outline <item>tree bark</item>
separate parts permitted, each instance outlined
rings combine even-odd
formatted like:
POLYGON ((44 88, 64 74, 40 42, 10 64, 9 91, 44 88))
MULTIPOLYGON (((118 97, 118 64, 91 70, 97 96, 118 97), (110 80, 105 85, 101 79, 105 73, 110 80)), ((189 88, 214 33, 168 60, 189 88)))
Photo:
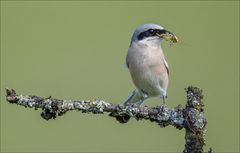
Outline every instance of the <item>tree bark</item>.
MULTIPOLYGON (((204 115, 204 105, 202 99, 203 99, 202 90, 196 87, 189 86, 185 90, 187 94, 187 102, 185 107, 179 105, 174 108, 170 108, 165 105, 155 106, 157 107, 138 106, 134 104, 114 104, 106 102, 102 100, 82 100, 78 101, 74 100, 64 100, 54 99, 51 97, 46 98, 37 96, 25 95, 17 95, 14 89, 6 89, 6 100, 10 103, 20 105, 29 108, 42 109, 41 116, 44 120, 54 119, 65 114, 69 111, 75 110, 80 111, 83 113, 88 113, 101 114, 105 112, 110 112, 109 116, 116 118, 120 123, 127 123, 130 118, 135 118, 136 120, 140 120, 144 119, 149 121, 154 122, 160 125, 160 127, 165 127, 171 125, 179 129, 185 128, 185 146, 184 153, 203 153, 203 146, 205 145, 205 141, 204 136, 206 132, 206 127, 207 121, 204 115)), ((208 152, 212 152, 211 148, 208 152)))

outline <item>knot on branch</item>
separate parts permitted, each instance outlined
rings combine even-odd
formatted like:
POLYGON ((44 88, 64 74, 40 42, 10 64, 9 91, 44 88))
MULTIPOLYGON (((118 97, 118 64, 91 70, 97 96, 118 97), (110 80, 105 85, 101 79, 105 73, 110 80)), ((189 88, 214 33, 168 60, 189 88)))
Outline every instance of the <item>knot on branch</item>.
MULTIPOLYGON (((42 108, 43 112, 41 113, 41 117, 45 119, 46 120, 52 119, 52 118, 54 119, 58 116, 56 115, 60 116, 64 114, 67 110, 57 108, 60 106, 57 106, 62 104, 62 101, 57 102, 56 100, 52 99, 51 98, 51 97, 48 98, 44 99, 42 108)), ((41 100, 38 98, 36 96, 36 99, 39 99, 39 103, 41 100)))
MULTIPOLYGON (((128 103, 130 104, 124 104, 126 105, 120 104, 116 105, 114 110, 109 114, 109 116, 117 118, 115 119, 121 123, 127 123, 131 117, 137 116, 138 110, 137 106, 136 104, 132 104, 128 103)), ((144 117, 145 116, 144 113, 140 116, 144 117)))

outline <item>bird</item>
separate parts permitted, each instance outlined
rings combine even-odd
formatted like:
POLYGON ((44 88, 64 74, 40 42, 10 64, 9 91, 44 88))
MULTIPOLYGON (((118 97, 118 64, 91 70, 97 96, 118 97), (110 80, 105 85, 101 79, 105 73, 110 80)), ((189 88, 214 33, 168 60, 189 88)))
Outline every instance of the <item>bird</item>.
POLYGON ((142 106, 145 100, 152 97, 158 97, 163 99, 163 104, 166 105, 167 91, 169 79, 169 67, 165 57, 162 49, 161 44, 163 40, 168 41, 172 44, 177 43, 178 39, 176 35, 157 24, 144 24, 137 27, 134 32, 132 36, 129 48, 127 52, 126 61, 126 65, 129 70, 133 83, 136 88, 131 94, 123 103, 123 105, 130 104, 137 104, 138 106, 142 106))

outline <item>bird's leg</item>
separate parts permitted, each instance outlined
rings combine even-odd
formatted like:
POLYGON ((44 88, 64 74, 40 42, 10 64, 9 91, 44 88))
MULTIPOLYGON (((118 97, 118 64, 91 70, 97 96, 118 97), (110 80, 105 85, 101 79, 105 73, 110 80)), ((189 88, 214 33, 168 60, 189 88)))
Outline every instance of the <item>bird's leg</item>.
POLYGON ((136 90, 134 90, 130 96, 122 103, 123 105, 131 103, 135 103, 141 101, 142 97, 140 93, 136 90))
POLYGON ((148 95, 144 93, 142 97, 139 102, 137 102, 138 107, 139 106, 143 106, 144 102, 148 97, 148 95))
POLYGON ((140 101, 136 103, 138 107, 139 106, 142 106, 144 104, 144 100, 142 98, 140 101))
MULTIPOLYGON (((134 105, 141 106, 148 97, 148 95, 146 94, 142 94, 140 93, 136 90, 134 90, 130 96, 129 95, 128 99, 123 102, 122 105, 132 105, 130 104, 134 105)), ((121 123, 127 123, 131 117, 130 115, 126 114, 122 114, 120 115, 114 112, 111 112, 109 115, 113 117, 116 117, 117 121, 119 121, 121 123)))
POLYGON ((138 102, 137 103, 138 106, 143 106, 144 102, 145 99, 143 98, 138 102))
POLYGON ((163 105, 166 105, 167 96, 163 96, 163 105))

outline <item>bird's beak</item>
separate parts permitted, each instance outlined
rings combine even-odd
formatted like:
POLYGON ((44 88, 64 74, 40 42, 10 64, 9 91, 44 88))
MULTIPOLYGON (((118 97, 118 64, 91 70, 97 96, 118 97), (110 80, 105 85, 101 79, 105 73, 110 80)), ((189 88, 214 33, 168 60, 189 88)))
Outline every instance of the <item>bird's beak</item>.
POLYGON ((179 41, 177 37, 175 37, 177 36, 172 33, 166 30, 163 31, 157 34, 159 37, 163 39, 172 43, 177 43, 179 41))

